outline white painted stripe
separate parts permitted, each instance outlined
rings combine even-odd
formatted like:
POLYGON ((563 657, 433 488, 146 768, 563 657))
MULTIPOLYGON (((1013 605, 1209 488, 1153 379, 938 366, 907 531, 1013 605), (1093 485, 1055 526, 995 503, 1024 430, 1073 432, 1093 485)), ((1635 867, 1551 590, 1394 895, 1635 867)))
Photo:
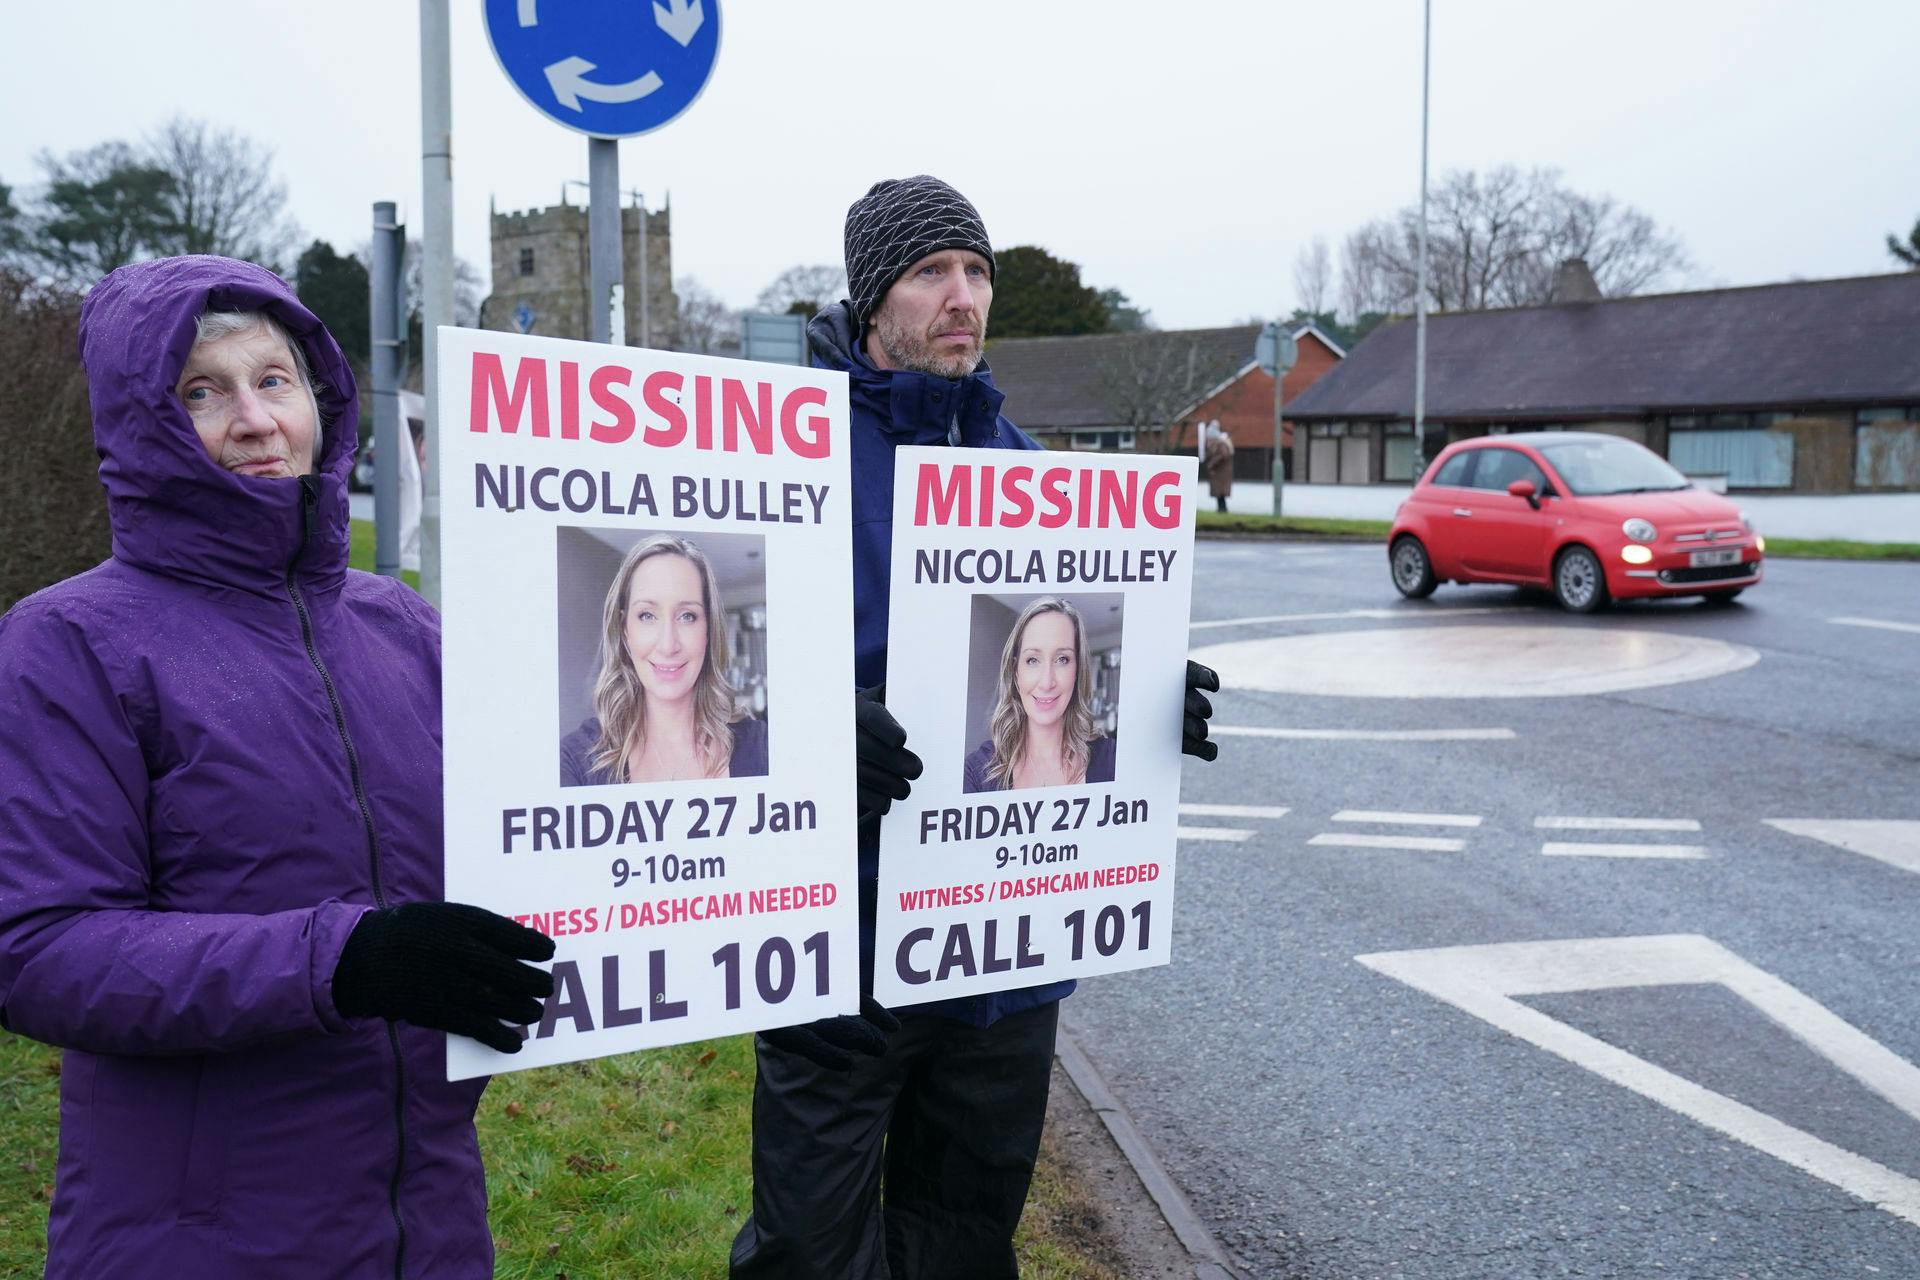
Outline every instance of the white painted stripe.
POLYGON ((1533 824, 1536 829, 1597 831, 1700 831, 1701 826, 1698 820, 1613 817, 1536 817, 1533 824))
POLYGON ((1255 833, 1251 830, 1235 828, 1211 827, 1177 826, 1176 835, 1178 840, 1225 842, 1237 843, 1246 841, 1255 833))
POLYGON ((1321 833, 1308 840, 1309 845, 1339 847, 1434 852, 1461 852, 1466 843, 1460 839, 1433 837, 1391 836, 1350 833, 1321 833))
POLYGON ((1702 859, 1710 856, 1706 846, 1649 843, 1645 844, 1630 844, 1583 842, 1549 842, 1542 845, 1541 854, 1548 856, 1579 856, 1656 859, 1702 859))
POLYGON ((1822 841, 1848 851, 1870 857, 1911 872, 1920 873, 1920 820, 1858 820, 1766 819, 1766 824, 1788 833, 1822 841))
POLYGON ((1448 619, 1470 620, 1487 615, 1522 611, 1517 607, 1496 606, 1465 609, 1400 608, 1396 609, 1379 608, 1273 615, 1263 615, 1189 622, 1190 630, 1202 630, 1283 623, 1328 621, 1356 619, 1393 620, 1429 622, 1448 619))
POLYGON ((1332 821, 1360 823, 1465 827, 1479 827, 1483 820, 1481 816, 1437 813, 1385 811, 1343 810, 1333 815, 1332 821))
POLYGON ((1178 804, 1178 813, 1185 816, 1202 817, 1216 817, 1250 819, 1280 819, 1291 811, 1286 807, 1226 804, 1184 803, 1178 804))
POLYGON ((1907 623, 1856 617, 1834 617, 1827 620, 1833 624, 1883 629, 1920 634, 1920 624, 1907 623))
POLYGON ((1806 995, 1699 934, 1499 944, 1360 955, 1356 961, 1483 1020, 1497 1028, 1801 1170, 1915 1225, 1920 1225, 1920 1182, 1671 1072, 1518 1002, 1519 996, 1680 984, 1720 983, 1846 1073, 1916 1119, 1920 1119, 1920 1070, 1806 995))
POLYGON ((1398 730, 1315 729, 1209 724, 1209 736, 1230 736, 1257 737, 1298 740, 1365 741, 1476 741, 1511 740, 1517 736, 1512 728, 1424 729, 1398 730))

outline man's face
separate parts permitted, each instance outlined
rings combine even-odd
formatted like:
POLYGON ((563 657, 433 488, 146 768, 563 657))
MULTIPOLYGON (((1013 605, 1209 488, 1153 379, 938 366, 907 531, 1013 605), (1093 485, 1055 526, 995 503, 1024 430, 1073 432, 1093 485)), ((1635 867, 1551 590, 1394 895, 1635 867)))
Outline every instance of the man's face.
POLYGON ((992 289, 991 270, 986 259, 972 250, 948 249, 931 253, 912 264, 891 286, 869 319, 868 354, 878 368, 912 370, 954 380, 972 373, 981 360, 992 289))
POLYGON ((238 332, 194 346, 176 389, 207 454, 218 465, 239 475, 260 478, 290 478, 312 472, 318 413, 312 391, 300 381, 298 366, 285 341, 263 327, 238 332))

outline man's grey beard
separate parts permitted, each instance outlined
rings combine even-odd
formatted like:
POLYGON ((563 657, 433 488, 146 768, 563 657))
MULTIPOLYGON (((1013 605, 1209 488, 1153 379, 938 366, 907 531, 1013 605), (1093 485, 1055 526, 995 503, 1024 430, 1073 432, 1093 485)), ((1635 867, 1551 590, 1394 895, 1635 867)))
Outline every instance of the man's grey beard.
POLYGON ((884 315, 875 315, 874 320, 875 334, 890 363, 900 369, 916 371, 951 380, 966 377, 977 368, 982 358, 981 350, 956 352, 948 356, 939 356, 932 353, 924 336, 916 337, 884 315))

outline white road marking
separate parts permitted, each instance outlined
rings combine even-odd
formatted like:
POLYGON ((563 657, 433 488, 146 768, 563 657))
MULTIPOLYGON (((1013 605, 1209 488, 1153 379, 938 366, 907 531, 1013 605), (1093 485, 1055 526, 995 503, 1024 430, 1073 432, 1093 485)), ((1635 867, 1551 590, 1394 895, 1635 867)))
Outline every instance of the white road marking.
POLYGON ((1784 1123, 1519 1003, 1514 997, 1663 985, 1717 983, 1726 987, 1840 1069, 1920 1121, 1920 1070, 1802 993, 1702 935, 1669 935, 1469 946, 1360 955, 1356 961, 1482 1019, 1496 1027, 1805 1172, 1920 1227, 1920 1182, 1784 1123))
POLYGON ((1920 624, 1907 623, 1858 617, 1834 617, 1827 620, 1833 624, 1883 629, 1920 634, 1920 624))
POLYGON ((1365 619, 1427 622, 1455 618, 1476 618, 1490 614, 1521 612, 1518 607, 1497 606, 1467 610, 1395 609, 1380 608, 1273 615, 1262 615, 1190 622, 1190 630, 1201 630, 1282 623, 1365 619))
POLYGON ((1548 842, 1542 845, 1541 854, 1548 856, 1579 856, 1656 859, 1704 859, 1710 855, 1705 846, 1654 843, 1644 844, 1581 842, 1548 842))
POLYGON ((1544 816, 1534 818, 1535 829, 1598 831, 1700 831, 1701 826, 1698 820, 1613 817, 1582 817, 1544 816))
POLYGON ((1308 845, 1431 852, 1459 852, 1464 850, 1465 842, 1459 839, 1434 837, 1390 836, 1353 833, 1321 833, 1308 840, 1308 845))
POLYGON ((1255 832, 1248 829, 1213 827, 1176 826, 1176 835, 1178 840, 1225 842, 1239 843, 1250 839, 1255 832))
POLYGON ((1306 740, 1359 741, 1473 741, 1510 740, 1516 737, 1515 730, 1507 728, 1380 730, 1316 729, 1220 725, 1209 724, 1209 736, 1235 736, 1306 740))
POLYGON ((1788 833, 1822 841, 1846 850, 1873 858, 1911 872, 1920 873, 1920 820, 1858 820, 1766 819, 1766 824, 1788 833))
POLYGON ((1280 819, 1291 811, 1286 807, 1227 804, 1183 803, 1178 804, 1178 813, 1183 816, 1239 818, 1244 819, 1280 819))
POLYGON ((1399 825, 1417 825, 1463 827, 1479 827, 1483 821, 1482 817, 1473 815, 1388 811, 1342 810, 1333 815, 1331 821, 1399 825))

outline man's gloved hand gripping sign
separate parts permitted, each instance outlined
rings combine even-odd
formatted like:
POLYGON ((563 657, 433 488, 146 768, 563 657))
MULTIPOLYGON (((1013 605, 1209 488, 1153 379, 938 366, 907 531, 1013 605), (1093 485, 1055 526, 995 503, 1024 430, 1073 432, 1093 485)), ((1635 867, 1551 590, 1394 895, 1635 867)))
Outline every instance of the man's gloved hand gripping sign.
POLYGON ((852 737, 845 705, 852 678, 846 375, 835 372, 452 328, 440 331, 446 895, 508 915, 555 940, 554 985, 519 1055, 503 1056, 466 1037, 449 1038, 450 1079, 852 1014, 860 1005, 852 737))
POLYGON ((882 824, 874 996, 894 1007, 1168 962, 1190 604, 1193 515, 1181 460, 902 448, 896 456, 887 703, 925 767, 906 801, 893 805, 882 824))

